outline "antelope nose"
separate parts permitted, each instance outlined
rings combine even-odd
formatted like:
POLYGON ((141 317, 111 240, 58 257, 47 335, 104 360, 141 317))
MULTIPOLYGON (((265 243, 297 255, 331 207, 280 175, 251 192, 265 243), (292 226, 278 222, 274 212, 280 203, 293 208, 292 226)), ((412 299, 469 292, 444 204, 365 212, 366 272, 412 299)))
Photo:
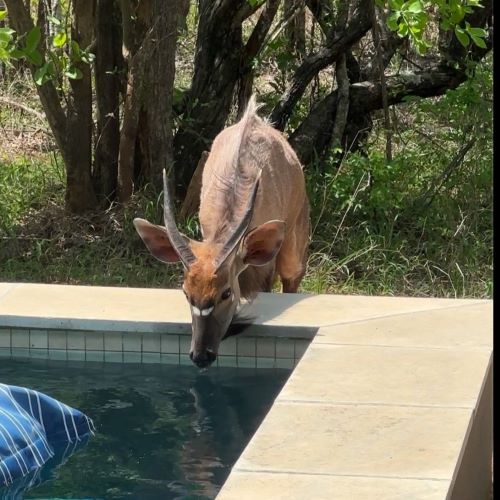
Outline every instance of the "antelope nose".
POLYGON ((217 356, 211 351, 207 350, 202 352, 196 353, 192 350, 189 355, 194 364, 200 368, 204 368, 210 366, 215 360, 217 356))

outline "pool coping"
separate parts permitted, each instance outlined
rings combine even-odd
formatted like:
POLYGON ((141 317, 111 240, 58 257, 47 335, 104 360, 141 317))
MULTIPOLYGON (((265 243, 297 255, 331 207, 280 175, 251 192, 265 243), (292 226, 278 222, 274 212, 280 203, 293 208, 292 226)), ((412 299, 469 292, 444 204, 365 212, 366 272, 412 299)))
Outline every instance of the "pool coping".
MULTIPOLYGON (((284 337, 311 340, 310 344, 255 434, 241 455, 217 498, 221 500, 252 498, 303 498, 315 490, 314 498, 330 498, 333 490, 338 498, 396 498, 396 493, 407 496, 422 490, 422 498, 478 498, 491 481, 488 466, 491 455, 492 300, 288 294, 261 294, 245 311, 254 318, 254 325, 243 335, 284 337), (350 448, 364 444, 363 454, 355 455, 350 448), (395 436, 404 444, 405 452, 394 443, 395 436), (373 434, 381 436, 370 446, 373 434), (328 380, 326 389, 319 380, 328 380), (343 370, 331 369, 332 363, 343 370), (387 431, 388 421, 394 422, 387 431)), ((97 287, 11 283, 0 283, 0 327, 93 330, 109 332, 140 332, 144 335, 167 332, 190 335, 190 311, 180 290, 97 287)))

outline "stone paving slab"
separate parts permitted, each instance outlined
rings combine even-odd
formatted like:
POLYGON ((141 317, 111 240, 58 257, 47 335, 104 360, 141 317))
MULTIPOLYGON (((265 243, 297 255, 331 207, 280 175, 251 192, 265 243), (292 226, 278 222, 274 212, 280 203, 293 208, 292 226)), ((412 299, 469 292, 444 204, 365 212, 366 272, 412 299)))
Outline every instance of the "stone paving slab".
POLYGON ((217 497, 217 500, 283 500, 304 500, 308 499, 321 500, 407 500, 411 499, 426 500, 441 500, 445 498, 449 487, 449 481, 433 480, 396 479, 390 478, 322 475, 233 471, 221 492, 217 497))
POLYGON ((6 295, 13 289, 18 285, 14 283, 4 283, 0 282, 0 300, 6 295))
POLYGON ((315 344, 336 344, 420 347, 440 348, 444 347, 475 348, 483 348, 491 351, 493 343, 493 301, 482 301, 478 303, 472 300, 466 304, 460 303, 450 307, 400 314, 395 314, 385 318, 375 318, 368 321, 358 320, 347 324, 337 325, 322 328, 316 335, 314 340, 315 344))
POLYGON ((487 497, 491 482, 492 430, 492 301, 467 301, 448 306, 356 320, 320 328, 303 357, 278 396, 274 405, 242 454, 217 498, 224 500, 240 500, 246 484, 251 480, 253 497, 261 499, 329 498, 342 499, 426 499, 467 500, 487 497))
POLYGON ((234 466, 235 471, 255 471, 383 477, 451 481, 470 421, 472 410, 455 408, 419 407, 368 405, 336 405, 281 402, 277 401, 247 447, 234 466))
MULTIPOLYGON (((181 290, 82 286, 31 284, 18 284, 0 297, 0 322, 6 327, 83 329, 91 327, 96 330, 141 331, 165 331, 167 327, 173 333, 189 333, 190 310, 181 290)), ((290 332, 309 328, 310 339, 319 326, 343 323, 384 316, 467 305, 473 301, 467 300, 391 297, 378 297, 261 293, 252 305, 244 309, 253 318, 256 326, 285 328, 290 332)))
POLYGON ((279 396, 278 400, 304 401, 333 403, 397 405, 413 405, 470 408, 475 407, 491 358, 491 353, 485 350, 470 351, 462 349, 431 349, 396 347, 313 344, 309 348, 292 374, 279 396))

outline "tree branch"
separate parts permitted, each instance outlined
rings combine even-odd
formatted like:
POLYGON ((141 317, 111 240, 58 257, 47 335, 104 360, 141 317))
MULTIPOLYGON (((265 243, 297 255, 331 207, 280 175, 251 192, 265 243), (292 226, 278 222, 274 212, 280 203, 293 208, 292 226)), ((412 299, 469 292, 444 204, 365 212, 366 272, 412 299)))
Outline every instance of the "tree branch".
POLYGON ((21 109, 33 115, 45 123, 46 121, 46 116, 41 113, 23 104, 4 97, 0 96, 0 103, 3 103, 11 107, 13 107, 21 109))
MULTIPOLYGON (((42 104, 48 122, 59 148, 64 156, 66 149, 66 133, 67 119, 60 103, 58 94, 52 82, 48 81, 42 86, 37 85, 36 88, 42 104)), ((20 35, 27 33, 33 29, 34 25, 33 21, 22 0, 6 0, 7 8, 9 12, 9 17, 16 32, 20 35)), ((36 67, 30 64, 30 70, 33 76, 36 70, 36 67)))
POLYGON ((371 5, 372 9, 372 31, 373 41, 375 48, 376 59, 378 68, 378 77, 380 81, 380 84, 382 103, 384 114, 384 124, 386 135, 386 159, 389 164, 392 160, 392 137, 391 124, 388 105, 385 75, 385 66, 382 54, 380 31, 379 23, 377 17, 377 7, 375 4, 375 0, 373 0, 371 5))
POLYGON ((280 0, 267 0, 266 4, 243 50, 240 73, 241 73, 238 83, 238 116, 242 115, 245 109, 249 99, 252 93, 254 73, 252 64, 252 60, 261 52, 264 47, 266 42, 266 38, 280 4, 280 0))
POLYGON ((346 62, 346 57, 344 53, 336 64, 336 78, 338 86, 336 111, 334 124, 331 139, 331 143, 333 147, 339 147, 343 148, 342 140, 347 120, 349 108, 349 80, 347 75, 346 62))
POLYGON ((308 85, 317 73, 329 65, 337 61, 340 56, 354 43, 360 39, 371 28, 371 19, 369 13, 369 2, 372 0, 359 0, 354 12, 352 18, 345 29, 339 32, 333 29, 326 43, 317 53, 306 58, 296 71, 293 77, 290 85, 274 109, 271 115, 271 120, 276 128, 283 130, 296 103, 302 96, 308 85))
POLYGON ((443 186, 447 181, 453 172, 455 170, 460 166, 467 154, 477 141, 477 137, 472 137, 462 146, 446 167, 440 176, 440 179, 435 179, 430 184, 430 186, 422 195, 418 196, 413 204, 414 209, 422 210, 423 211, 427 210, 443 186), (424 205, 419 207, 416 206, 421 203, 424 205))
POLYGON ((334 25, 334 20, 333 3, 329 1, 325 0, 306 0, 306 4, 312 14, 323 32, 325 36, 328 36, 332 26, 334 25))
MULTIPOLYGON (((464 70, 449 67, 445 63, 427 67, 425 71, 386 76, 387 96, 388 105, 396 105, 402 103, 407 96, 415 96, 424 98, 442 95, 448 90, 456 88, 468 78, 464 70)), ((335 90, 318 103, 290 137, 290 142, 304 165, 310 163, 316 155, 321 155, 328 145, 332 133, 333 121, 337 110, 338 90, 335 90)), ((368 117, 373 112, 383 108, 381 83, 370 81, 365 81, 349 85, 349 106, 348 123, 358 120, 364 116, 368 117)))

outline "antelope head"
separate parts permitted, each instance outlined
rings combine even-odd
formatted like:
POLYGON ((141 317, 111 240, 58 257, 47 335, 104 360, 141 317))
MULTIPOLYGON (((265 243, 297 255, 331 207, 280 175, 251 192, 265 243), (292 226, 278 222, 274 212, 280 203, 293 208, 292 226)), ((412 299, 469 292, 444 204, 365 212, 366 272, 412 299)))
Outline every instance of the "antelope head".
POLYGON ((234 317, 241 297, 238 277, 249 265, 262 266, 271 261, 279 251, 284 238, 285 226, 284 222, 276 220, 269 221, 249 230, 252 215, 259 184, 259 179, 255 182, 243 216, 235 227, 229 229, 228 233, 222 242, 206 241, 195 241, 180 233, 175 223, 164 170, 163 174, 164 190, 164 219, 165 227, 152 224, 144 219, 134 218, 134 226, 151 254, 160 261, 167 263, 182 262, 184 269, 183 290, 190 306, 192 321, 192 338, 190 350, 190 359, 199 367, 207 367, 215 361, 220 343, 227 331, 234 317))

